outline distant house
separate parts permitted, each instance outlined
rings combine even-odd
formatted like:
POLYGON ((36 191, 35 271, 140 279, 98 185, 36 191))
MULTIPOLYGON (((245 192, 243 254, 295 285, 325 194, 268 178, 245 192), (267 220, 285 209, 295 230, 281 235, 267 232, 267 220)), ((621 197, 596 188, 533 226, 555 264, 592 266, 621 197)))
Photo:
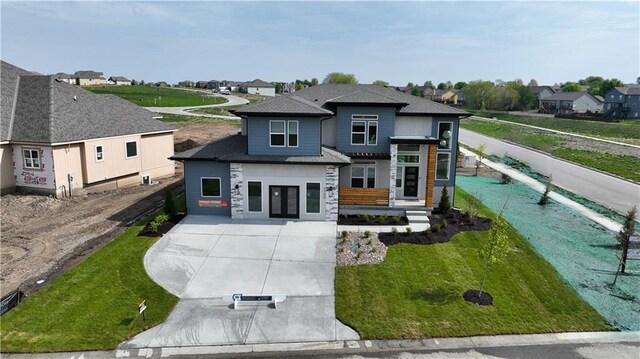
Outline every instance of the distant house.
POLYGON ((83 86, 96 85, 102 85, 107 83, 107 80, 103 76, 103 72, 98 72, 87 70, 89 71, 78 71, 74 73, 74 77, 77 85, 83 86))
POLYGON ((457 98, 458 95, 454 90, 450 89, 445 89, 441 90, 436 90, 432 97, 432 100, 438 102, 446 104, 457 104, 458 99, 457 98))
POLYGON ((458 89, 453 91, 456 92, 457 96, 457 100, 454 104, 460 107, 464 106, 464 93, 463 89, 458 89))
POLYGON ((145 85, 151 87, 155 87, 156 85, 156 83, 154 82, 149 82, 145 83, 145 85))
POLYGON ((194 87, 194 82, 192 81, 187 80, 179 82, 178 83, 178 87, 194 87))
POLYGON ((640 119, 640 86, 633 85, 631 86, 616 87, 605 93, 604 117, 618 119, 640 119))
POLYGON ((204 89, 208 88, 208 81, 199 81, 195 83, 195 87, 204 89))
POLYGON ((160 82, 156 82, 155 85, 157 87, 169 87, 169 84, 163 81, 158 81, 160 82))
POLYGON ((60 72, 53 75, 56 80, 64 82, 71 84, 76 84, 76 80, 73 74, 69 74, 61 72, 60 72))
POLYGON ((108 81, 113 82, 114 85, 121 86, 131 86, 132 84, 131 80, 121 76, 113 76, 109 78, 108 81))
POLYGON ((294 82, 290 82, 288 83, 283 83, 282 86, 282 92, 283 94, 287 94, 295 92, 295 84, 294 82))
POLYGON ((252 81, 243 83, 240 87, 240 91, 245 93, 259 95, 264 96, 275 97, 275 86, 272 84, 259 79, 257 79, 252 81))
POLYGON ((603 103, 593 96, 584 92, 557 92, 541 101, 540 109, 541 113, 559 114, 584 113, 589 112, 597 113, 602 111, 603 107, 603 103))
POLYGON ((57 79, 53 76, 37 75, 2 61, 0 87, 3 95, 0 111, 0 165, 1 169, 0 186, 3 192, 19 189, 61 197, 89 191, 102 191, 151 182, 155 179, 175 175, 175 166, 167 158, 173 155, 173 128, 155 118, 153 113, 116 96, 96 94, 57 79))
POLYGON ((541 108, 542 99, 543 100, 551 96, 557 92, 552 86, 531 86, 531 91, 535 94, 537 98, 536 105, 537 108, 541 108))
POLYGON ((211 80, 207 82, 207 88, 210 89, 219 89, 219 81, 217 80, 211 80))

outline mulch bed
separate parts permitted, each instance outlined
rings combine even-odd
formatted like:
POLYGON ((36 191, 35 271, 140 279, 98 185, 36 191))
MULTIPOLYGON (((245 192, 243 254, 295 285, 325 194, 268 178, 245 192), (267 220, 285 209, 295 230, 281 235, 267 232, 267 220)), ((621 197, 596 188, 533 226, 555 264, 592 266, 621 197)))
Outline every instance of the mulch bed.
POLYGON ((482 292, 482 296, 479 296, 479 290, 469 289, 463 293, 463 297, 465 301, 476 304, 485 306, 488 305, 493 305, 493 299, 491 295, 486 292, 482 292))
POLYGON ((184 214, 177 214, 172 217, 166 222, 159 226, 157 231, 152 231, 150 227, 150 222, 139 232, 138 236, 151 237, 159 237, 163 235, 173 228, 177 224, 187 215, 184 214))
POLYGON ((455 234, 465 231, 483 231, 492 228, 492 220, 478 217, 472 220, 465 214, 457 210, 452 210, 446 214, 439 214, 434 212, 429 218, 430 220, 431 228, 428 233, 422 232, 417 232, 407 233, 404 228, 400 227, 395 235, 392 233, 379 233, 379 240, 387 246, 403 243, 418 244, 428 245, 431 244, 448 242, 455 234))
POLYGON ((394 222, 393 216, 386 216, 370 215, 367 217, 364 215, 341 215, 338 219, 337 224, 342 225, 380 225, 403 226, 407 225, 408 221, 406 217, 402 216, 399 222, 394 222))

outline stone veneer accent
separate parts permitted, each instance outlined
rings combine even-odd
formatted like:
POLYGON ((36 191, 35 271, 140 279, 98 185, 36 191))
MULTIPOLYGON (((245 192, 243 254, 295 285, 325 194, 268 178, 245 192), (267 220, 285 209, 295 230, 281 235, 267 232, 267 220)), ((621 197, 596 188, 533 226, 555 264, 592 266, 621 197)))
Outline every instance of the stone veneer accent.
POLYGON ((388 207, 395 207, 396 193, 396 184, 397 168, 397 164, 398 144, 390 144, 390 152, 389 175, 390 180, 389 187, 389 202, 388 207))
POLYGON ((231 217, 234 219, 243 219, 244 215, 244 199, 243 192, 244 194, 243 181, 243 165, 240 163, 231 163, 230 165, 231 207, 231 217), (236 184, 239 187, 236 190, 236 184))
POLYGON ((338 217, 338 211, 339 203, 338 205, 339 177, 339 170, 337 166, 331 165, 326 165, 325 182, 325 216, 326 220, 331 221, 337 221, 338 217))

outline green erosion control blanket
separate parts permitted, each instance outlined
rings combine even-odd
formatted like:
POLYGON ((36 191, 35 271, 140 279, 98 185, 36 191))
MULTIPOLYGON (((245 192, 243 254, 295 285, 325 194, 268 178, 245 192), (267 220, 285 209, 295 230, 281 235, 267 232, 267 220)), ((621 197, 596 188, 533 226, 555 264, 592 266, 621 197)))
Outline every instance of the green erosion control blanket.
POLYGON ((538 206, 540 194, 522 183, 502 184, 493 178, 457 176, 457 185, 469 193, 480 198, 485 205, 495 212, 499 213, 508 197, 509 201, 504 216, 560 274, 581 296, 613 325, 622 330, 640 330, 640 260, 627 261, 627 274, 619 276, 615 287, 611 286, 619 261, 621 250, 616 247, 615 233, 604 228, 573 210, 551 200, 547 206, 538 206))

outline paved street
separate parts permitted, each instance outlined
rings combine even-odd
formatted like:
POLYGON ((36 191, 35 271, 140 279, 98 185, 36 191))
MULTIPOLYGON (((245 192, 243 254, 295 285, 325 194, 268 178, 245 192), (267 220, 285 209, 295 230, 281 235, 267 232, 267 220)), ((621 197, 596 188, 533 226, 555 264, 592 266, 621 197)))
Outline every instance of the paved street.
POLYGON ((506 154, 530 165, 531 169, 546 175, 552 174, 554 184, 612 209, 620 213, 625 213, 634 205, 640 205, 640 185, 573 164, 552 157, 542 153, 511 144, 460 128, 460 142, 471 147, 476 147, 481 143, 487 143, 487 153, 502 156, 506 154))
POLYGON ((243 105, 249 103, 249 101, 241 97, 231 95, 227 95, 215 94, 217 96, 226 98, 229 101, 221 104, 209 105, 198 106, 178 107, 144 107, 152 112, 163 113, 167 113, 181 115, 186 115, 198 117, 218 118, 225 119, 238 119, 238 117, 234 116, 211 115, 207 114, 200 114, 186 111, 188 110, 201 108, 224 107, 243 105))

